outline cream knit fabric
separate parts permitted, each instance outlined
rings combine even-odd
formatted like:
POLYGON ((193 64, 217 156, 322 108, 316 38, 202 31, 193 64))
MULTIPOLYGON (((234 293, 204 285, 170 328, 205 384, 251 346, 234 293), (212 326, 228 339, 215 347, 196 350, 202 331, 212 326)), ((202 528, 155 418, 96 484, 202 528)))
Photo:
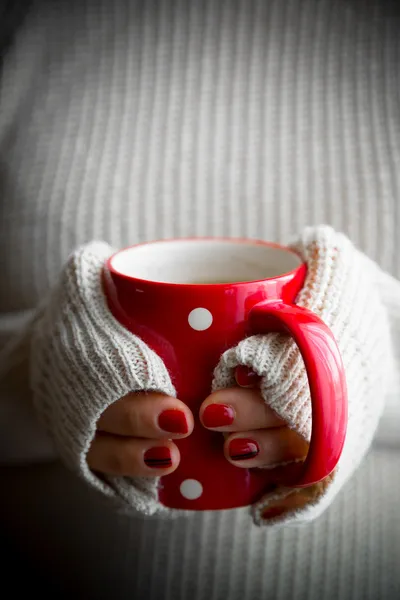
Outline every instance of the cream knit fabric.
MULTIPOLYGON (((0 461, 9 465, 1 469, 0 526, 44 580, 38 589, 44 597, 51 574, 68 596, 112 600, 222 600, 386 600, 400 597, 400 477, 400 395, 398 382, 388 383, 387 403, 370 451, 326 511, 305 527, 253 527, 248 510, 202 512, 176 519, 123 516, 100 501, 102 497, 60 463, 43 464, 57 455, 37 421, 29 385, 30 336, 25 322, 55 285, 71 251, 93 240, 103 240, 116 248, 151 239, 200 235, 243 236, 285 242, 309 224, 329 223, 395 278, 400 279, 400 218, 399 3, 395 0, 148 0, 11 0, 1 5, 0 149, 0 348, 6 363, 21 342, 13 374, 0 376, 0 461)), ((398 280, 379 276, 379 286, 389 313, 396 354, 400 361, 400 297, 398 280)), ((22 578, 12 578, 14 596, 22 578)))
MULTIPOLYGON (((94 437, 98 418, 111 403, 132 391, 159 391, 173 396, 175 392, 166 369, 160 358, 139 339, 123 328, 108 311, 101 280, 105 259, 112 254, 112 248, 105 243, 93 242, 74 252, 64 268, 59 282, 42 312, 36 319, 31 336, 31 381, 34 403, 63 460, 97 490, 144 514, 165 511, 157 501, 157 478, 108 478, 108 485, 88 468, 86 454, 94 437)), ((387 314, 376 283, 379 269, 358 251, 345 236, 328 227, 307 228, 294 246, 308 264, 307 278, 298 299, 299 304, 317 313, 332 330, 338 342, 345 366, 349 397, 349 427, 339 470, 332 483, 317 484, 304 511, 285 514, 272 521, 285 522, 300 520, 310 520, 324 509, 361 461, 370 444, 383 408, 388 376, 394 369, 387 314)), ((224 355, 215 372, 214 390, 234 385, 234 368, 240 364, 252 367, 262 378, 261 390, 264 400, 306 440, 310 439, 311 409, 307 378, 301 357, 295 343, 280 334, 249 337, 224 355)), ((262 499, 253 509, 255 523, 269 523, 262 517, 263 510, 287 495, 302 492, 283 488, 262 499)))
MULTIPOLYGON (((380 269, 355 248, 348 238, 328 227, 306 228, 300 238, 293 246, 309 265, 305 284, 295 303, 314 312, 329 326, 337 341, 345 367, 349 404, 349 421, 344 449, 332 483, 314 486, 314 494, 308 490, 303 493, 311 495, 310 502, 301 514, 279 516, 278 521, 307 521, 321 513, 359 464, 369 447, 383 409, 388 382, 395 369, 387 310, 380 295, 379 279, 380 269)), ((307 376, 299 350, 291 339, 278 333, 247 338, 236 347, 225 353, 215 373, 214 390, 234 385, 234 370, 239 365, 247 365, 262 377, 260 389, 265 402, 308 442, 311 432, 311 406, 307 376)), ((257 523, 262 523, 262 511, 290 494, 303 492, 283 488, 262 499, 254 508, 254 516, 257 523)))
POLYGON ((72 254, 62 272, 60 280, 41 315, 36 318, 31 337, 31 381, 34 403, 56 446, 65 463, 99 491, 145 514, 153 514, 157 508, 157 478, 107 478, 108 485, 88 468, 86 455, 95 435, 97 421, 104 410, 113 402, 129 393, 141 390, 150 391, 160 391, 169 395, 176 394, 162 360, 138 338, 124 329, 112 315, 107 306, 101 281, 104 262, 113 252, 107 244, 93 242, 72 254))

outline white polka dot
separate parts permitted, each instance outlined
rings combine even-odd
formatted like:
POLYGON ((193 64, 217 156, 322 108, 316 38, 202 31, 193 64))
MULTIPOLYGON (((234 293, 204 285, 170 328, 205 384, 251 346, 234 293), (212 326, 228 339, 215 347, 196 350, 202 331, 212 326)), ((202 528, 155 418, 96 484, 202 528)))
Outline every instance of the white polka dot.
POLYGON ((213 321, 213 317, 210 311, 204 308, 196 308, 190 312, 188 319, 190 326, 195 330, 199 331, 203 331, 209 328, 213 321))
POLYGON ((193 500, 198 498, 202 495, 203 491, 203 487, 201 483, 194 479, 187 479, 182 482, 180 486, 180 491, 183 497, 189 500, 193 500))

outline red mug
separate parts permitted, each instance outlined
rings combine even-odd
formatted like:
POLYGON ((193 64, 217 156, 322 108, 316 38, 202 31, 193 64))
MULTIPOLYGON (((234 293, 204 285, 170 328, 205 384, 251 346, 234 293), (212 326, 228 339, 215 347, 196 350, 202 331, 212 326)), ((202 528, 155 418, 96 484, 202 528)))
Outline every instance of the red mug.
POLYGON ((307 267, 298 254, 286 247, 262 241, 213 238, 167 240, 138 245, 118 251, 105 263, 104 285, 109 307, 116 319, 131 332, 137 335, 162 358, 170 374, 179 398, 191 408, 195 421, 194 430, 189 437, 175 441, 180 450, 181 460, 178 469, 160 479, 159 501, 169 508, 198 510, 225 509, 249 505, 260 499, 271 483, 271 471, 264 469, 245 469, 230 464, 223 455, 223 434, 204 429, 199 420, 199 406, 210 393, 213 372, 223 352, 250 335, 271 332, 285 332, 293 337, 302 355, 308 377, 312 403, 312 429, 309 450, 301 474, 290 485, 294 487, 305 487, 321 481, 333 471, 339 460, 345 439, 347 422, 347 396, 344 369, 338 348, 332 333, 318 316, 293 304, 305 280, 307 267))

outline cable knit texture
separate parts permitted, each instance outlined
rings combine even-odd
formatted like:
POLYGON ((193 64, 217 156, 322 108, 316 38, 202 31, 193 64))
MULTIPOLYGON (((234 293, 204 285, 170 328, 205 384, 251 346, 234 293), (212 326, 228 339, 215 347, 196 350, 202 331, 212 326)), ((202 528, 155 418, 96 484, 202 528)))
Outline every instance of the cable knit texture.
MULTIPOLYGON (((76 471, 92 486, 123 505, 149 515, 156 512, 177 513, 163 508, 157 501, 158 478, 99 478, 87 466, 86 455, 94 437, 98 418, 110 404, 132 391, 159 391, 171 395, 176 393, 161 359, 137 337, 126 330, 117 322, 108 309, 101 281, 104 262, 113 252, 107 244, 94 242, 77 250, 68 260, 59 282, 40 316, 36 318, 31 340, 31 377, 35 405, 65 463, 76 471)), ((361 254, 345 236, 328 227, 307 228, 293 248, 302 255, 308 267, 306 280, 297 303, 315 312, 333 330, 343 357, 349 393, 349 423, 345 447, 337 474, 307 490, 280 489, 262 499, 253 509, 254 520, 259 525, 312 519, 327 505, 361 461, 370 444, 383 408, 386 382, 393 363, 387 314, 376 287, 378 268, 361 254), (304 507, 269 520, 266 511, 294 492, 304 499, 304 507)), ((214 390, 235 385, 234 370, 237 365, 248 365, 261 377, 261 391, 264 401, 308 442, 311 430, 311 406, 307 377, 301 356, 293 341, 280 334, 252 336, 225 353, 215 371, 214 390)))
MULTIPOLYGON (((24 351, 19 354, 13 377, 0 376, 0 459, 20 464, 1 471, 0 523, 45 582, 51 574, 71 590, 70 597, 106 599, 191 600, 390 600, 400 597, 400 434, 400 386, 395 377, 388 385, 385 409, 370 452, 324 513, 305 527, 253 527, 248 509, 195 513, 190 518, 126 517, 102 504, 100 495, 58 463, 48 466, 32 464, 45 428, 38 426, 28 383, 29 329, 24 327, 26 313, 35 312, 44 295, 53 289, 70 253, 92 240, 103 240, 116 248, 154 239, 211 235, 260 238, 285 243, 306 226, 327 223, 345 234, 385 271, 400 279, 400 68, 400 9, 398 0, 87 0, 8 0, 1 9, 2 64, 0 80, 0 335, 1 361, 7 352, 4 343, 20 334, 24 351)), ((397 280, 379 273, 377 287, 388 310, 397 359, 400 366, 400 287, 397 280)), ((39 460, 55 456, 44 448, 39 460)), ((373 400, 382 403, 381 390, 373 400)))
POLYGON ((158 391, 171 395, 176 394, 162 360, 137 337, 122 327, 109 311, 102 287, 102 273, 104 262, 112 253, 111 247, 103 243, 94 242, 77 250, 69 259, 63 271, 59 282, 41 316, 36 319, 31 339, 31 380, 35 405, 61 456, 67 465, 79 474, 92 486, 106 495, 145 514, 152 514, 161 507, 157 500, 157 478, 134 478, 108 477, 105 482, 89 469, 85 458, 96 431, 96 424, 103 411, 112 403, 130 392, 141 391, 158 391))
MULTIPOLYGON (((263 522, 263 513, 289 495, 296 493, 305 498, 305 509, 301 511, 285 512, 272 521, 307 521, 320 514, 359 464, 369 447, 383 409, 388 379, 394 368, 388 313, 379 294, 378 267, 357 250, 348 238, 329 227, 305 228, 299 240, 291 246, 303 257, 308 267, 305 284, 296 301, 298 305, 313 311, 329 326, 335 337, 342 355, 347 381, 349 404, 349 419, 345 446, 335 474, 326 481, 305 490, 280 489, 262 499, 254 508, 254 516, 257 523, 263 522)), ((297 432, 309 442, 311 433, 311 403, 307 376, 301 355, 293 340, 282 334, 270 334, 249 337, 224 354, 215 372, 214 390, 234 385, 234 370, 239 365, 249 366, 262 378, 260 388, 265 402, 297 432)))

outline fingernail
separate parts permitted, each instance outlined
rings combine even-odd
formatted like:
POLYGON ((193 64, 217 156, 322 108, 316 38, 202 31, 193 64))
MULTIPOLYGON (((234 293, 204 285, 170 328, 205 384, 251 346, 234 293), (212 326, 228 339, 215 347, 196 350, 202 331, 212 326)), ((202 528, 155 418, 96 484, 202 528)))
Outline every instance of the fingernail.
POLYGON ((229 455, 232 460, 247 460, 253 458, 259 454, 259 448, 258 443, 254 441, 249 439, 241 438, 235 438, 230 442, 229 447, 229 455))
POLYGON ((170 449, 167 447, 155 447, 147 450, 144 455, 144 461, 146 465, 152 468, 168 468, 172 466, 172 461, 170 449))
POLYGON ((159 415, 158 422, 160 428, 166 432, 184 434, 188 433, 188 426, 186 416, 184 412, 178 409, 172 409, 168 410, 165 410, 159 415))
POLYGON ((203 413, 202 420, 204 426, 212 428, 218 427, 222 427, 230 425, 233 423, 235 416, 234 410, 231 406, 223 404, 211 404, 206 407, 203 413))
POLYGON ((237 384, 241 387, 255 387, 259 382, 261 378, 253 371, 249 368, 240 364, 235 371, 235 377, 237 384))

